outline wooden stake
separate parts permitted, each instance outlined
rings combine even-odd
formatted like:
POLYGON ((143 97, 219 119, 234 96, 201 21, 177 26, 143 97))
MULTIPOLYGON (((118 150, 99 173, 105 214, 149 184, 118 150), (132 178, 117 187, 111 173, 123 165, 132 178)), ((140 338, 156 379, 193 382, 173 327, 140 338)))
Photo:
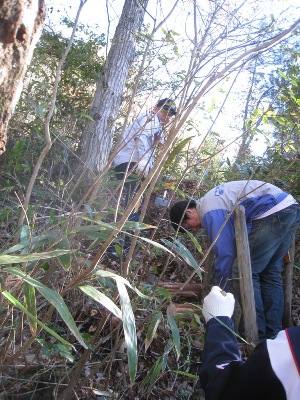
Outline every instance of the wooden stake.
POLYGON ((251 267, 251 263, 247 230, 245 216, 245 211, 243 206, 237 206, 234 212, 234 223, 236 238, 236 242, 238 266, 241 297, 241 298, 245 331, 245 339, 251 343, 258 343, 258 332, 256 320, 256 314, 254 296, 251 267))
POLYGON ((289 253, 290 258, 288 263, 284 263, 283 269, 284 281, 284 308, 283 327, 286 328, 290 327, 292 325, 291 318, 292 291, 293 279, 293 268, 294 264, 295 246, 295 239, 294 237, 289 253))

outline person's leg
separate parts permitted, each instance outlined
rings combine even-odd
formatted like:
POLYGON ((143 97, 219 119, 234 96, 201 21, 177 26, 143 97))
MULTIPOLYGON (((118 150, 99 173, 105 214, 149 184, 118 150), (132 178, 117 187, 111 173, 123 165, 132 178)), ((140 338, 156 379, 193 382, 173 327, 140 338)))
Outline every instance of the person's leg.
POLYGON ((269 253, 263 254, 266 248, 262 242, 265 237, 264 232, 265 231, 264 226, 264 220, 259 220, 253 221, 252 230, 249 236, 249 244, 251 263, 253 286, 255 303, 257 324, 259 337, 261 340, 265 338, 266 328, 263 303, 262 299, 260 283, 260 274, 267 264, 271 256, 267 254, 269 253))
POLYGON ((283 311, 284 304, 283 297, 283 291, 281 279, 281 274, 283 258, 289 248, 300 221, 300 206, 294 205, 287 208, 265 218, 259 220, 253 221, 253 228, 249 238, 249 243, 251 259, 252 274, 256 307, 258 329, 260 339, 271 336, 271 332, 278 332, 278 326, 281 329, 283 311))
MULTIPOLYGON (((285 251, 284 254, 278 258, 276 262, 271 261, 265 269, 260 276, 260 285, 261 289, 265 320, 266 327, 265 336, 266 338, 270 338, 275 337, 282 328, 282 321, 284 310, 284 296, 281 273, 282 269, 282 264, 283 258, 286 253, 285 251)), ((284 246, 283 248, 288 249, 289 247, 284 246)))
MULTIPOLYGON (((138 222, 140 218, 141 212, 144 202, 144 195, 141 199, 136 211, 133 212, 129 215, 128 220, 129 221, 138 222)), ((131 237, 127 235, 125 235, 124 239, 124 243, 123 248, 126 250, 130 245, 131 241, 131 237)), ((139 184, 137 184, 135 188, 136 192, 139 188, 139 184)), ((130 230, 129 232, 130 234, 134 234, 135 231, 134 230, 130 230)))
POLYGON ((266 337, 271 338, 277 335, 282 328, 282 321, 284 310, 284 295, 282 283, 282 271, 283 259, 285 255, 289 250, 293 239, 295 235, 300 222, 300 206, 295 205, 287 208, 279 212, 273 220, 273 233, 281 238, 281 242, 268 264, 261 274, 261 286, 264 308, 266 324, 266 337))
MULTIPOLYGON (((124 163, 117 165, 119 166, 114 167, 115 175, 118 180, 125 180, 124 184, 125 190, 125 196, 124 207, 126 208, 130 201, 134 193, 136 186, 137 181, 135 176, 128 176, 136 164, 136 163, 132 162, 130 163, 124 163)), ((118 257, 115 247, 115 242, 112 242, 108 248, 107 253, 114 257, 118 257)), ((130 237, 126 236, 123 241, 123 248, 127 248, 130 244, 130 237)))
MULTIPOLYGON (((119 165, 115 167, 116 175, 117 179, 121 180, 126 178, 124 185, 126 189, 126 194, 125 198, 124 207, 126 208, 134 196, 137 191, 139 190, 140 184, 135 174, 130 174, 136 163, 132 162, 130 163, 124 163, 119 165)), ((143 198, 142 198, 139 205, 137 210, 132 212, 128 217, 128 221, 138 222, 139 220, 143 203, 143 198)), ((123 249, 126 250, 130 246, 131 240, 131 236, 124 234, 123 249)), ((130 230, 129 233, 133 234, 135 230, 130 230)))
POLYGON ((125 209, 134 195, 137 189, 137 179, 136 175, 132 175, 131 172, 135 166, 136 165, 135 161, 130 163, 123 163, 115 167, 114 169, 116 173, 116 178, 119 180, 124 180, 125 178, 124 187, 126 188, 126 192, 124 205, 125 209))

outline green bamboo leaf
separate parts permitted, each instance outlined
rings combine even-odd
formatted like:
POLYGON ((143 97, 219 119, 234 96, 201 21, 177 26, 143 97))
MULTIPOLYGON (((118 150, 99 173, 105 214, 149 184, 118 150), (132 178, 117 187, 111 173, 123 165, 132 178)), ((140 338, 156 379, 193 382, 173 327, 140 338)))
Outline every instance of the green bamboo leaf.
POLYGON ((288 77, 287 76, 283 71, 279 70, 278 73, 286 80, 288 80, 288 77))
POLYGON ((25 248, 30 246, 31 244, 31 248, 33 248, 38 244, 43 242, 48 239, 46 235, 40 235, 42 236, 33 237, 31 241, 29 240, 25 240, 18 244, 11 247, 3 252, 2 255, 10 254, 24 249, 25 248))
POLYGON ((297 151, 296 147, 291 144, 290 143, 287 147, 286 145, 287 151, 290 150, 292 150, 296 152, 297 152, 297 151))
POLYGON ((146 353, 152 342, 155 335, 160 322, 163 316, 162 312, 158 312, 157 314, 156 312, 149 324, 147 331, 145 342, 145 353, 146 353))
POLYGON ((94 243, 88 247, 91 248, 92 248, 96 246, 99 248, 100 247, 102 243, 100 242, 103 242, 108 238, 109 234, 108 232, 87 232, 86 237, 93 240, 96 239, 94 243))
POLYGON ((199 379, 199 376, 197 375, 193 375, 193 374, 178 370, 169 370, 169 372, 174 373, 185 376, 189 378, 191 378, 197 380, 199 379))
POLYGON ((82 234, 88 234, 94 232, 94 233, 99 232, 100 232, 103 234, 107 234, 113 229, 110 229, 107 227, 102 226, 98 225, 87 225, 85 226, 81 226, 72 228, 72 229, 69 233, 69 234, 73 234, 77 233, 82 234))
POLYGON ((145 237, 140 236, 136 236, 136 235, 129 233, 131 232, 126 232, 126 234, 127 236, 136 237, 140 240, 150 244, 155 247, 159 249, 163 250, 169 253, 173 256, 175 255, 167 248, 159 243, 149 239, 145 237))
MULTIPOLYGON (((139 237, 139 240, 141 240, 146 242, 154 246, 155 247, 165 251, 169 253, 173 256, 175 255, 166 247, 157 242, 156 242, 144 237, 139 237)), ((129 235, 129 233, 126 234, 129 235)), ((132 236, 134 236, 133 234, 132 236)))
POLYGON ((148 229, 155 228, 155 226, 139 222, 132 221, 128 221, 124 223, 123 227, 121 230, 117 229, 117 223, 107 223, 100 220, 93 220, 89 218, 85 217, 84 220, 89 222, 93 224, 94 225, 90 225, 82 227, 75 228, 70 231, 70 233, 81 232, 86 232, 90 230, 96 231, 105 230, 110 230, 108 231, 115 230, 122 232, 127 230, 142 229, 148 229))
POLYGON ((121 311, 115 304, 112 300, 92 286, 86 285, 78 287, 85 293, 96 301, 101 304, 117 317, 121 319, 122 321, 122 315, 121 311))
POLYGON ((152 229, 156 228, 156 226, 139 222, 133 221, 126 221, 123 226, 122 231, 133 230, 138 229, 142 230, 147 229, 152 229))
POLYGON ((171 329, 173 341, 175 346, 175 350, 177 355, 177 360, 179 359, 181 352, 180 337, 179 330, 175 321, 173 317, 168 315, 167 317, 169 325, 171 329))
POLYGON ((22 226, 20 234, 20 240, 21 244, 22 242, 26 242, 30 241, 30 230, 28 226, 26 225, 24 226, 22 226))
POLYGON ((90 115, 83 113, 82 112, 81 116, 91 121, 95 121, 94 120, 90 115))
MULTIPOLYGON (((105 223, 101 221, 94 221, 88 218, 83 218, 90 222, 100 224, 98 225, 92 225, 81 227, 77 227, 73 229, 69 233, 84 233, 102 231, 112 230, 116 230, 119 232, 126 232, 127 236, 135 237, 136 235, 130 233, 125 231, 129 230, 142 229, 147 229, 156 228, 155 226, 133 221, 127 221, 123 226, 122 230, 116 229, 116 225, 112 224, 105 223)), ((159 243, 156 242, 144 237, 138 236, 138 239, 146 242, 173 255, 173 253, 167 248, 159 243)))
POLYGON ((49 288, 45 286, 38 281, 28 276, 21 271, 13 267, 4 268, 6 272, 9 272, 22 278, 26 282, 30 284, 36 288, 57 310, 60 315, 70 330, 84 348, 88 348, 83 339, 81 335, 69 310, 60 294, 49 288))
POLYGON ((156 362, 147 374, 147 375, 143 381, 142 380, 141 387, 143 388, 147 388, 147 394, 151 393, 152 388, 159 377, 159 376, 162 370, 163 372, 165 368, 166 367, 169 353, 174 346, 173 342, 169 340, 165 348, 163 356, 160 356, 156 362))
POLYGON ((18 308, 24 313, 31 319, 33 320, 47 332, 58 340, 62 343, 71 346, 71 344, 60 336, 54 331, 48 327, 40 321, 32 314, 14 297, 8 292, 6 291, 2 291, 1 294, 9 300, 14 306, 18 308))
POLYGON ((36 333, 37 325, 36 318, 37 320, 36 300, 35 292, 35 288, 31 285, 26 282, 24 284, 24 301, 26 308, 30 313, 30 314, 34 315, 35 319, 28 317, 28 320, 31 332, 34 335, 36 333))
POLYGON ((190 240, 191 240, 195 247, 201 255, 203 253, 202 249, 198 241, 191 232, 190 232, 186 230, 186 234, 187 234, 190 240))
POLYGON ((30 230, 28 226, 26 225, 27 226, 22 226, 20 234, 20 247, 22 247, 22 251, 21 254, 26 254, 28 253, 31 246, 31 239, 30 230))
POLYGON ((188 196, 185 192, 178 188, 176 188, 176 193, 177 193, 182 197, 186 199, 188 198, 188 196))
POLYGON ((176 145, 168 157, 168 158, 166 161, 162 170, 162 175, 166 170, 173 162, 176 157, 183 149, 193 138, 195 136, 190 137, 186 138, 176 145))
POLYGON ((145 295, 136 288, 130 284, 130 282, 126 279, 112 272, 105 270, 97 270, 95 273, 95 275, 102 277, 107 278, 119 279, 123 284, 127 286, 133 290, 141 297, 145 299, 146 299, 150 300, 154 298, 145 295))
POLYGON ((123 326, 126 345, 128 358, 128 362, 129 374, 131 383, 133 383, 136 375, 138 359, 137 354, 137 342, 135 321, 134 314, 131 305, 130 299, 127 292, 126 288, 122 279, 117 278, 116 281, 120 298, 122 312, 123 326))
POLYGON ((163 243, 164 243, 168 246, 175 252, 192 267, 200 278, 202 280, 201 270, 203 272, 202 268, 198 267, 198 263, 195 259, 191 253, 180 241, 176 239, 175 238, 173 242, 171 242, 165 239, 161 239, 163 243))
MULTIPOLYGON (((54 250, 60 249, 65 250, 69 250, 70 252, 70 243, 68 239, 61 230, 57 229, 52 229, 54 230, 49 231, 47 235, 50 243, 53 247, 54 250)), ((60 264, 64 270, 68 270, 71 266, 71 253, 66 253, 68 254, 62 254, 57 257, 60 264)))
POLYGON ((162 369, 163 362, 163 358, 164 357, 160 356, 145 377, 141 384, 141 388, 147 388, 147 393, 150 393, 152 389, 152 388, 157 380, 162 369))
MULTIPOLYGON (((71 253, 66 253, 68 254, 64 254, 57 257, 59 262, 63 268, 65 270, 66 270, 70 269, 71 265, 71 253)), ((69 240, 65 237, 64 236, 54 248, 55 249, 59 248, 60 249, 69 250, 70 252, 70 244, 69 240)))
POLYGON ((162 370, 164 371, 168 363, 168 357, 171 350, 173 349, 174 345, 174 341, 172 339, 168 340, 168 341, 164 351, 163 357, 162 370))
POLYGON ((20 263, 28 262, 33 261, 38 261, 43 259, 47 259, 57 257, 64 254, 72 253, 72 251, 70 250, 55 250, 53 251, 37 253, 32 253, 24 255, 8 255, 0 254, 0 265, 4 265, 20 263))
POLYGON ((28 254, 30 250, 31 242, 31 235, 29 227, 26 225, 27 226, 22 226, 22 228, 20 234, 20 243, 26 243, 26 245, 21 252, 21 254, 28 254))

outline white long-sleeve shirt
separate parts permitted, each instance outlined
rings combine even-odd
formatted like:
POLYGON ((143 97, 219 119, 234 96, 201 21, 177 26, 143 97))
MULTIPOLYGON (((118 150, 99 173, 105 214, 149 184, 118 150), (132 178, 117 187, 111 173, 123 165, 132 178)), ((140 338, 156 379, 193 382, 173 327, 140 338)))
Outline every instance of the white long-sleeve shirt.
POLYGON ((151 168, 153 164, 154 160, 153 154, 154 150, 155 137, 156 135, 160 136, 160 142, 163 143, 162 132, 162 125, 157 115, 151 112, 152 113, 146 113, 137 118, 132 124, 127 127, 123 134, 122 139, 118 147, 118 152, 113 162, 113 166, 115 167, 123 163, 144 161, 143 162, 151 168))

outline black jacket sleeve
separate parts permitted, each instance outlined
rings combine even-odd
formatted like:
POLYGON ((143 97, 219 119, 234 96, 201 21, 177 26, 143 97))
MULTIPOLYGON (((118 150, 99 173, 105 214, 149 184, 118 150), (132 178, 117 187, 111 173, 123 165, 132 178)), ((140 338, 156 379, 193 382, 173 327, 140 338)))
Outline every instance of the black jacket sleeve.
POLYGON ((214 318, 209 320, 206 326, 205 343, 202 355, 202 366, 200 370, 200 380, 206 394, 206 400, 221 398, 223 392, 229 378, 229 370, 225 368, 231 363, 236 362, 242 365, 242 361, 235 336, 231 331, 233 328, 233 323, 231 319, 227 317, 217 317, 224 325, 214 318), (209 396, 211 392, 212 397, 209 396), (225 324, 229 329, 224 326, 225 324))
POLYGON ((243 362, 240 356, 238 345, 235 336, 228 328, 233 329, 233 324, 230 318, 226 317, 218 317, 222 324, 217 319, 212 319, 208 322, 203 353, 203 362, 200 372, 200 380, 205 392, 205 399, 208 400, 265 400, 269 399, 276 400, 286 400, 286 396, 284 388, 272 369, 267 348, 266 341, 259 344, 246 362, 243 362))

